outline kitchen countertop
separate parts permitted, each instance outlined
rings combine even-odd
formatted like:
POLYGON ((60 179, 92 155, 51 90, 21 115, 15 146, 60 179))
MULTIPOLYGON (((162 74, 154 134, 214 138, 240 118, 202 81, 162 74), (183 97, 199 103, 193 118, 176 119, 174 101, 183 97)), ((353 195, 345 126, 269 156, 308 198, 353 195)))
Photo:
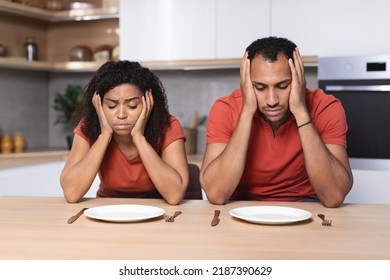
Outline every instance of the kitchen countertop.
MULTIPOLYGON (((69 150, 43 150, 41 151, 29 151, 21 153, 1 154, 0 152, 0 169, 4 169, 25 166, 37 164, 47 163, 51 162, 64 161, 68 158, 69 150)), ((203 155, 199 154, 192 155, 187 155, 188 162, 197 164, 200 168, 203 159, 203 155)))
POLYGON ((4 169, 25 166, 53 162, 66 160, 69 152, 68 150, 43 150, 41 151, 31 151, 20 153, 0 154, 0 169, 4 169))

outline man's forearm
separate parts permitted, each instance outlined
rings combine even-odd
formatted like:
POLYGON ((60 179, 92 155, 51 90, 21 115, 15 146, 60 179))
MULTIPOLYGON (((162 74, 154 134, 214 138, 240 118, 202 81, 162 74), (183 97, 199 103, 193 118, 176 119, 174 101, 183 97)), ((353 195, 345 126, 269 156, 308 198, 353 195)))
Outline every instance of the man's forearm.
POLYGON ((352 174, 349 166, 348 157, 343 147, 336 145, 329 145, 329 148, 324 144, 317 131, 313 123, 299 129, 304 155, 306 169, 311 183, 317 195, 323 204, 328 207, 338 207, 343 201, 352 186, 352 174))
POLYGON ((206 191, 208 198, 212 203, 221 204, 225 203, 231 196, 235 190, 242 176, 245 166, 249 141, 251 130, 253 115, 242 113, 230 140, 224 149, 214 158, 210 161, 203 172, 201 180, 203 186, 206 191))

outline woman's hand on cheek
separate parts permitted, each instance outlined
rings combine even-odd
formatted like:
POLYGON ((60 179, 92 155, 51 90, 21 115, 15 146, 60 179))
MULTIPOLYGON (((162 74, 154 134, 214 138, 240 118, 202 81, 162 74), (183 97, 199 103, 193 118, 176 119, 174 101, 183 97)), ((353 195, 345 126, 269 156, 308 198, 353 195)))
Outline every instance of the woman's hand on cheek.
POLYGON ((154 105, 154 102, 151 90, 148 90, 142 98, 143 109, 142 110, 138 118, 136 123, 133 128, 131 132, 132 137, 134 137, 138 135, 144 135, 145 128, 148 120, 149 118, 154 105))
POLYGON ((107 120, 103 110, 102 103, 100 96, 97 92, 93 96, 92 100, 93 106, 94 106, 98 116, 101 129, 101 133, 105 133, 112 134, 113 132, 112 128, 109 124, 107 120))

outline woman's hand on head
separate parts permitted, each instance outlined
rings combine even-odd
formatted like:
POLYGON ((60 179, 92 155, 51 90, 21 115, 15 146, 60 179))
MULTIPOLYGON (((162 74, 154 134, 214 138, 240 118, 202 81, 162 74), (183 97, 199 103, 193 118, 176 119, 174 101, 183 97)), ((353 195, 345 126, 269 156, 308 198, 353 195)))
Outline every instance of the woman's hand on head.
POLYGON ((100 96, 98 93, 95 93, 92 98, 92 100, 93 106, 94 106, 98 116, 100 124, 101 129, 101 133, 106 133, 112 135, 113 131, 106 118, 105 114, 103 110, 102 103, 100 96))
POLYGON ((142 98, 143 109, 142 110, 131 132, 131 136, 134 137, 138 135, 144 135, 145 128, 153 108, 154 104, 153 96, 151 90, 149 89, 142 98))

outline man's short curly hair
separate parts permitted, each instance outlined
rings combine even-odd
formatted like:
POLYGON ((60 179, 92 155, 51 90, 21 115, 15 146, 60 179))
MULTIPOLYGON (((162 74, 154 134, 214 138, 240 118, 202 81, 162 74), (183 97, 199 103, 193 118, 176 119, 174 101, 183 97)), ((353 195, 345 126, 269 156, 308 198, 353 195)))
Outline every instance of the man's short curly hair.
POLYGON ((254 58, 259 55, 260 55, 267 60, 271 62, 275 62, 278 58, 279 55, 283 55, 289 58, 293 58, 293 53, 297 46, 289 40, 285 38, 271 36, 271 37, 262 38, 257 40, 253 42, 248 46, 246 50, 248 53, 248 59, 252 60, 254 58))
POLYGON ((87 85, 83 99, 77 111, 78 119, 82 119, 82 124, 81 128, 83 132, 90 140, 90 144, 94 143, 101 132, 100 124, 98 116, 92 102, 92 98, 95 93, 99 94, 102 100, 105 94, 112 89, 120 85, 125 84, 135 85, 139 90, 145 94, 147 90, 151 89, 152 94, 154 101, 154 106, 145 129, 145 136, 147 140, 158 153, 161 153, 161 145, 166 130, 170 125, 170 115, 165 90, 159 78, 147 68, 143 67, 137 62, 124 61, 111 61, 107 62, 100 67, 87 85))

